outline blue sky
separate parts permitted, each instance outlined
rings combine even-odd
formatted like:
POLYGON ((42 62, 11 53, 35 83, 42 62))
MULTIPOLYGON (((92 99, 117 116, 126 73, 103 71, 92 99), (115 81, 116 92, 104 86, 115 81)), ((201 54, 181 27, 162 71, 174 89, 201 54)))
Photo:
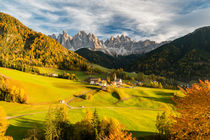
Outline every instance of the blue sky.
POLYGON ((141 40, 150 39, 158 42, 167 40, 171 40, 191 32, 197 28, 210 25, 210 0, 0 0, 0 10, 13 16, 20 20, 22 23, 36 31, 38 31, 48 35, 53 33, 57 34, 62 32, 64 30, 68 32, 72 36, 81 30, 82 30, 88 33, 93 33, 101 39, 105 39, 121 34, 129 35, 131 37, 136 40, 141 40))

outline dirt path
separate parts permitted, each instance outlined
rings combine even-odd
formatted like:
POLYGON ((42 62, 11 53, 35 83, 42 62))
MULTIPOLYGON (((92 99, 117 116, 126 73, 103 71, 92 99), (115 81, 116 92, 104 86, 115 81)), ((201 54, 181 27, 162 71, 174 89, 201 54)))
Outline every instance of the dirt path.
POLYGON ((121 109, 119 108, 124 109, 129 109, 138 110, 142 110, 157 111, 165 111, 161 109, 154 109, 148 108, 134 107, 110 107, 96 106, 88 106, 86 107, 73 107, 70 109, 76 109, 91 108, 100 108, 104 109, 102 108, 107 109, 121 109))
POLYGON ((46 112, 48 111, 44 111, 42 112, 38 112, 25 114, 20 115, 16 116, 7 116, 7 119, 12 119, 21 117, 26 116, 37 114, 47 113, 46 112))
POLYGON ((71 99, 64 103, 68 108, 73 109, 79 109, 83 107, 73 107, 68 104, 70 102, 78 98, 79 98, 84 95, 90 92, 91 91, 93 90, 89 90, 84 93, 79 95, 78 96, 71 99))
MULTIPOLYGON (((73 109, 81 109, 81 107, 73 107, 67 104, 70 102, 73 100, 74 100, 82 96, 83 95, 84 95, 90 92, 91 91, 93 90, 88 90, 88 91, 82 94, 78 95, 78 96, 71 99, 64 103, 68 108, 73 109)), ((15 116, 7 116, 7 119, 12 119, 21 117, 26 116, 37 114, 40 114, 48 112, 46 111, 44 111, 42 112, 29 113, 15 116)), ((45 103, 44 105, 46 105, 45 103)))

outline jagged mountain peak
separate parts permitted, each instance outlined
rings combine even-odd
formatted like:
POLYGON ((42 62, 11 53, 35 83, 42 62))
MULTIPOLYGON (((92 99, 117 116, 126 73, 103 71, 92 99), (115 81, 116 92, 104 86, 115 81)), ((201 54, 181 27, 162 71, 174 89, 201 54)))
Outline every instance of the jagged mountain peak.
POLYGON ((87 33, 84 31, 79 31, 77 35, 80 36, 87 36, 87 33))
POLYGON ((161 43, 159 44, 154 41, 147 40, 143 41, 139 41, 137 42, 129 37, 129 36, 122 34, 123 35, 112 36, 104 42, 103 41, 98 39, 95 35, 91 33, 87 33, 84 31, 79 31, 77 34, 72 37, 69 35, 64 31, 63 30, 63 34, 59 34, 59 35, 56 39, 55 35, 53 35, 49 36, 53 38, 56 40, 65 47, 70 50, 75 51, 82 48, 87 48, 91 50, 97 51, 101 51, 107 54, 114 56, 122 55, 139 54, 146 53, 150 51, 155 49, 161 45, 163 45, 161 43))

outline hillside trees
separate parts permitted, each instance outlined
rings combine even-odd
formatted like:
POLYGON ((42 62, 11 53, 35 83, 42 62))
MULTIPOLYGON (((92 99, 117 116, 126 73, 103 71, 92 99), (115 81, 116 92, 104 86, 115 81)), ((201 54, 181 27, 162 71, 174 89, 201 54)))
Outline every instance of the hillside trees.
POLYGON ((141 82, 145 81, 145 77, 144 73, 140 72, 137 74, 137 80, 139 81, 143 81, 141 82))
POLYGON ((193 80, 202 79, 202 80, 210 78, 210 70, 209 72, 210 66, 210 26, 198 29, 193 32, 175 40, 160 47, 150 52, 135 60, 132 64, 123 69, 125 69, 130 71, 134 71, 138 72, 139 71, 143 72, 148 75, 148 74, 152 74, 159 75, 178 80, 186 82, 193 80))
POLYGON ((32 66, 50 67, 63 69, 74 70, 78 70, 87 71, 89 68, 87 60, 81 57, 77 54, 66 49, 53 39, 41 33, 38 33, 24 26, 21 22, 14 18, 4 13, 0 13, 0 66, 12 68, 24 71, 26 69, 30 70, 32 66))

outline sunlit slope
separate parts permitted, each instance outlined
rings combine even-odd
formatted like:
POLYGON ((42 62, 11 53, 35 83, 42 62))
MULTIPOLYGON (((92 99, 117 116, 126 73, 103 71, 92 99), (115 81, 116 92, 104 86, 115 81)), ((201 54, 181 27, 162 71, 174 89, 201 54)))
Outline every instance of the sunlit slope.
POLYGON ((10 126, 6 134, 13 136, 15 140, 24 138, 25 134, 26 134, 28 129, 34 128, 36 126, 43 126, 44 124, 45 118, 47 111, 50 106, 56 106, 56 104, 60 104, 58 100, 68 99, 80 94, 90 91, 93 95, 92 99, 88 100, 78 98, 69 102, 69 105, 75 107, 79 107, 83 106, 85 108, 69 109, 69 114, 71 122, 74 123, 81 120, 85 115, 86 108, 90 108, 93 112, 96 108, 100 118, 105 117, 103 116, 117 118, 123 125, 126 129, 132 131, 136 137, 140 136, 140 137, 156 133, 155 123, 156 117, 158 113, 163 111, 165 108, 173 106, 173 104, 170 98, 173 96, 174 90, 170 90, 138 87, 134 88, 123 88, 117 89, 126 94, 126 99, 120 100, 112 93, 100 90, 100 87, 86 85, 82 83, 69 80, 47 77, 39 75, 35 75, 14 70, 10 69, 0 68, 0 73, 6 76, 12 80, 14 84, 23 88, 29 97, 29 104, 23 104, 11 103, 0 101, 0 105, 6 110, 8 116, 11 117, 22 115, 25 115, 19 117, 10 119, 10 126))
POLYGON ((54 78, 31 74, 5 68, 0 68, 0 73, 16 81, 18 85, 20 85, 24 90, 27 95, 28 93, 29 99, 29 103, 49 103, 56 102, 62 99, 68 98, 74 94, 75 94, 89 89, 84 85, 78 82, 76 82, 64 79, 54 78))

